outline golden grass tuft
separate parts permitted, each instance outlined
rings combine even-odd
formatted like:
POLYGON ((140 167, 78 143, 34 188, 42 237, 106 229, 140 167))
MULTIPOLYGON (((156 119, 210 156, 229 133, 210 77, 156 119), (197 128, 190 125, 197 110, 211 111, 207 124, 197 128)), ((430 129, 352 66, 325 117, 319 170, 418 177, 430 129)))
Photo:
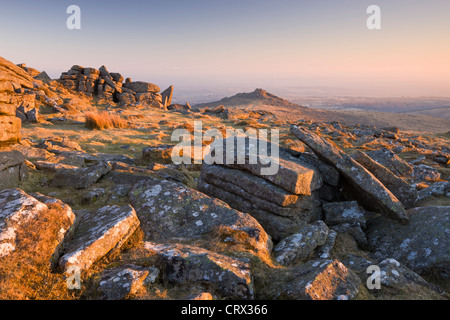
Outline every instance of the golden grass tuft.
POLYGON ((96 130, 100 130, 116 128, 127 128, 129 123, 118 115, 113 114, 106 112, 85 112, 85 127, 89 129, 96 130))

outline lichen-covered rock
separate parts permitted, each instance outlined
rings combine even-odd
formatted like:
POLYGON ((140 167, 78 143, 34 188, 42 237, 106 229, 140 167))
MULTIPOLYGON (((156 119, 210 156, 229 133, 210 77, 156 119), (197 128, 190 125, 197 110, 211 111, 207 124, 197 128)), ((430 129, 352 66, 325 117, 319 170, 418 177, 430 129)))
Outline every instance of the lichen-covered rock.
POLYGON ((316 247, 324 245, 327 239, 329 229, 322 220, 306 226, 302 228, 296 233, 283 239, 275 246, 273 251, 276 261, 283 265, 291 265, 307 259, 316 247))
POLYGON ((79 218, 79 223, 72 239, 65 246, 64 254, 59 260, 59 264, 64 271, 71 266, 76 266, 83 270, 87 270, 96 261, 109 253, 114 249, 119 249, 134 232, 140 223, 133 208, 130 205, 122 207, 116 206, 106 206, 95 211, 86 213, 79 218))
POLYGON ((215 180, 215 185, 229 191, 237 194, 245 198, 261 208, 279 215, 295 215, 295 208, 304 209, 313 209, 321 204, 317 196, 307 196, 295 195, 260 177, 256 176, 244 171, 223 167, 223 166, 203 164, 201 173, 203 181, 210 183, 215 180), (217 184, 222 183, 222 185, 217 184))
POLYGON ((408 210, 408 214, 410 218, 410 223, 405 226, 388 220, 383 217, 376 217, 369 225, 366 233, 370 244, 376 252, 376 256, 380 259, 392 258, 398 261, 417 273, 421 274, 432 270, 444 277, 450 277, 450 250, 448 245, 450 242, 450 207, 420 207, 408 210))
POLYGON ((99 164, 89 167, 83 168, 79 168, 65 169, 57 172, 51 182, 51 186, 65 188, 69 187, 77 189, 84 189, 88 188, 98 181, 102 176, 111 171, 111 165, 107 162, 100 162, 99 164))
POLYGON ((433 182, 439 180, 441 176, 441 173, 435 168, 422 164, 420 165, 415 165, 413 168, 414 170, 412 174, 416 181, 429 181, 433 182))
POLYGON ((106 270, 102 275, 97 290, 100 294, 100 299, 107 300, 120 300, 130 298, 144 289, 144 282, 149 274, 148 268, 130 264, 118 267, 111 270, 106 270))
POLYGON ((329 230, 328 233, 327 238, 324 244, 320 246, 316 249, 316 257, 322 259, 329 259, 331 258, 331 254, 336 241, 337 233, 337 232, 333 230, 329 230))
POLYGON ((424 189, 421 190, 417 192, 417 202, 419 202, 427 199, 433 196, 444 196, 450 192, 450 182, 444 181, 440 181, 442 182, 437 182, 432 184, 424 189))
POLYGON ((24 157, 19 151, 13 150, 14 151, 0 152, 0 190, 12 188, 17 188, 21 179, 21 175, 20 173, 22 165, 24 161, 24 157))
POLYGON ((276 185, 293 194, 300 195, 310 195, 312 191, 317 190, 323 185, 323 182, 320 173, 313 167, 308 164, 304 163, 289 153, 281 150, 279 146, 274 143, 274 147, 279 149, 278 156, 272 149, 272 143, 261 139, 254 139, 246 137, 231 137, 224 139, 215 141, 211 145, 211 149, 209 155, 216 160, 216 164, 221 164, 233 168, 247 171, 255 175, 267 180, 276 185), (251 162, 254 157, 255 163, 251 162), (222 150, 222 155, 219 154, 222 150))
POLYGON ((401 203, 375 176, 335 145, 323 139, 305 128, 300 128, 294 125, 290 127, 293 134, 312 149, 322 160, 334 166, 348 183, 348 187, 353 191, 352 195, 358 198, 359 202, 367 209, 382 213, 390 218, 407 224, 408 219, 405 209, 401 203))
POLYGON ((7 189, 0 192, 0 258, 8 255, 16 249, 16 231, 21 225, 34 219, 43 213, 49 210, 48 204, 56 203, 60 205, 59 209, 53 213, 61 216, 61 229, 57 239, 55 239, 55 259, 57 259, 63 240, 69 230, 75 221, 75 216, 70 207, 55 199, 43 196, 39 194, 35 195, 38 199, 25 193, 25 192, 19 189, 7 189))
POLYGON ((362 165, 368 170, 394 194, 402 203, 406 208, 411 208, 415 206, 417 195, 417 191, 403 179, 399 177, 394 174, 388 169, 382 165, 375 161, 370 157, 364 153, 358 150, 354 157, 356 161, 357 161, 362 165))
POLYGON ((240 212, 231 208, 225 202, 210 197, 198 191, 189 188, 179 183, 165 180, 148 179, 135 185, 130 194, 131 202, 137 213, 146 239, 153 241, 165 241, 180 238, 193 239, 205 236, 223 226, 239 231, 243 231, 257 243, 257 247, 262 251, 270 251, 272 247, 272 242, 270 238, 258 222, 249 214, 240 212))
POLYGON ((337 224, 357 222, 364 228, 366 227, 366 218, 363 210, 361 209, 356 201, 348 201, 346 202, 340 202, 324 203, 322 206, 324 214, 324 221, 328 226, 339 225, 337 224))
POLYGON ((381 150, 376 150, 368 152, 367 155, 375 161, 381 165, 385 167, 397 176, 402 177, 409 175, 413 172, 413 167, 408 163, 399 157, 393 152, 387 149, 379 149, 381 150))
POLYGON ((419 275, 398 262, 394 259, 390 259, 386 259, 377 264, 380 269, 380 291, 374 293, 378 294, 401 295, 403 299, 422 299, 426 298, 431 299, 439 298, 439 295, 430 284, 419 275))
POLYGON ((275 241, 280 241, 281 239, 293 234, 300 228, 306 224, 321 219, 322 211, 320 207, 310 211, 303 211, 301 215, 281 216, 257 207, 250 201, 240 196, 208 183, 201 181, 202 177, 200 175, 199 184, 202 192, 222 200, 235 209, 244 212, 250 213, 261 225, 272 238, 275 241))
POLYGON ((361 281, 357 275, 337 260, 318 259, 320 260, 312 260, 295 268, 292 272, 291 279, 281 290, 279 298, 302 300, 349 300, 354 298, 359 292, 361 284, 362 285, 361 281))
POLYGON ((249 265, 237 259, 216 253, 197 247, 187 245, 175 244, 157 244, 149 242, 145 242, 144 247, 152 255, 156 254, 163 261, 164 267, 164 272, 169 282, 176 284, 203 283, 214 285, 224 298, 233 299, 254 299, 254 293, 253 283, 249 265))

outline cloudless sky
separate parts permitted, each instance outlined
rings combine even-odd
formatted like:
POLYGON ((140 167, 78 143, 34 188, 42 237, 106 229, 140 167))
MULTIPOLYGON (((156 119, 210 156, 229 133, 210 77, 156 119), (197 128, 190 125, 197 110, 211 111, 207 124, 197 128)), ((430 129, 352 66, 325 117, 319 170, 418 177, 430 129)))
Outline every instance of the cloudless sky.
POLYGON ((444 0, 248 0, 229 0, 89 1, 81 0, 61 1, 2 0, 0 8, 0 55, 16 63, 25 62, 28 66, 47 71, 54 79, 75 64, 97 68, 104 64, 110 71, 122 73, 125 77, 157 83, 162 87, 169 84, 207 86, 241 85, 250 87, 299 86, 321 86, 357 88, 369 96, 372 90, 391 96, 408 95, 431 95, 450 96, 450 0, 444 0), (375 4, 381 7, 382 30, 367 30, 367 6, 375 4), (70 30, 66 27, 67 7, 73 3, 81 8, 81 30, 70 30))

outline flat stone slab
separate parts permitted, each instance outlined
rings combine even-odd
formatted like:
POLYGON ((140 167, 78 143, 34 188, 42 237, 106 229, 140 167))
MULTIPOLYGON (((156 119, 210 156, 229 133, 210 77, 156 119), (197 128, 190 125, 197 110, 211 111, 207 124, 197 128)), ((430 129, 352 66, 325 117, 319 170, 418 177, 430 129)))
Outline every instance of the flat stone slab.
POLYGON ((142 181, 135 185, 130 194, 131 202, 137 213, 146 239, 152 241, 165 241, 177 239, 194 239, 205 236, 223 226, 246 232, 257 243, 260 250, 270 251, 272 247, 272 241, 260 224, 250 215, 231 208, 224 202, 218 199, 212 198, 203 193, 172 181, 155 179, 142 181))
POLYGON ((322 204, 319 198, 319 194, 316 190, 310 195, 294 195, 277 186, 266 180, 243 171, 215 165, 212 166, 204 164, 202 167, 201 177, 198 186, 199 190, 206 190, 203 185, 205 183, 212 184, 217 187, 240 196, 252 203, 256 207, 281 216, 290 216, 301 215, 303 211, 312 210, 322 204))
POLYGON ((382 213, 390 218, 405 224, 408 220, 405 209, 399 200, 370 172, 335 145, 323 139, 305 128, 300 128, 294 125, 291 128, 291 133, 307 145, 324 161, 334 166, 340 173, 354 191, 352 194, 357 197, 360 203, 369 210, 382 213))
POLYGON ((59 260, 60 267, 65 270, 71 266, 77 266, 82 270, 86 270, 90 268, 92 264, 110 252, 114 249, 119 249, 134 232, 140 223, 135 211, 130 205, 121 207, 117 206, 106 206, 93 212, 86 213, 79 218, 79 223, 72 239, 66 244, 64 254, 59 260))
POLYGON ((224 298, 233 299, 254 299, 254 293, 253 282, 250 270, 250 266, 246 263, 236 259, 197 247, 179 244, 158 244, 149 242, 145 242, 144 247, 149 253, 158 255, 165 265, 164 272, 169 282, 176 284, 203 283, 209 283, 217 287, 224 298))
POLYGON ((223 139, 213 143, 211 149, 210 153, 216 161, 215 164, 221 164, 233 168, 247 171, 255 175, 267 180, 293 194, 300 195, 310 195, 312 191, 319 189, 323 183, 320 173, 316 169, 309 165, 302 162, 297 158, 282 150, 278 145, 274 144, 275 148, 279 148, 278 157, 272 153, 271 144, 267 141, 267 152, 261 152, 259 148, 264 144, 263 140, 246 138, 230 137, 232 138, 223 139), (215 152, 219 151, 213 145, 222 146, 223 156, 221 160, 219 156, 215 157, 215 152), (231 150, 231 154, 227 149, 227 144, 231 150), (255 155, 254 160, 252 163, 252 155, 255 155), (266 161, 272 161, 269 165, 266 161))
POLYGON ((410 185, 403 179, 397 176, 388 169, 374 160, 370 157, 364 153, 358 150, 353 158, 368 170, 394 194, 402 203, 406 208, 410 208, 414 207, 417 197, 417 192, 414 187, 410 185))
POLYGON ((383 217, 378 217, 371 222, 366 232, 370 245, 374 248, 377 257, 381 259, 392 258, 398 261, 417 273, 421 273, 433 270, 434 271, 446 278, 450 277, 450 207, 446 206, 439 207, 419 207, 408 210, 407 212, 410 218, 409 224, 405 226, 388 220, 383 217))

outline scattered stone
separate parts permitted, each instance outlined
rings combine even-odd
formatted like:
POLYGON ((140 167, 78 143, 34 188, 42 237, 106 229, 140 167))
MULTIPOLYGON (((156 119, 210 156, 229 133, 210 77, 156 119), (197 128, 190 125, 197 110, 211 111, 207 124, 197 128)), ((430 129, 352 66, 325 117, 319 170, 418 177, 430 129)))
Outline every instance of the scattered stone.
POLYGON ((352 236, 360 248, 367 250, 370 248, 366 235, 363 230, 360 223, 358 222, 352 222, 350 223, 342 223, 331 227, 331 229, 337 232, 338 233, 346 233, 352 236))
POLYGON ((106 193, 105 189, 101 188, 95 188, 85 193, 82 198, 82 203, 85 204, 90 204, 95 202, 106 193))
POLYGON ((312 253, 314 249, 325 244, 328 236, 328 228, 322 220, 306 226, 302 228, 296 233, 283 239, 274 247, 273 251, 275 256, 275 260, 279 263, 286 266, 296 264, 307 259, 312 253))
POLYGON ((226 256, 197 247, 187 245, 175 244, 157 244, 149 242, 145 242, 144 247, 149 253, 158 255, 164 264, 164 272, 169 282, 174 284, 207 283, 216 286, 219 291, 224 298, 233 299, 254 299, 254 293, 253 283, 249 265, 237 259, 226 256))
POLYGON ((111 165, 107 162, 102 162, 96 165, 90 167, 82 168, 77 168, 65 169, 60 171, 56 173, 50 184, 51 186, 56 187, 64 188, 70 187, 76 189, 84 189, 88 188, 98 181, 102 176, 111 171, 111 165))
POLYGON ((347 202, 342 202, 324 203, 322 207, 324 212, 324 221, 327 225, 332 226, 344 223, 349 223, 356 222, 360 224, 364 229, 366 226, 366 219, 364 211, 361 209, 356 201, 351 201, 347 202))
POLYGON ((418 181, 429 181, 433 182, 439 180, 441 176, 441 173, 436 169, 432 167, 426 165, 420 164, 422 165, 415 165, 413 168, 414 172, 413 170, 412 176, 418 181))
POLYGON ((374 160, 386 168, 397 176, 402 177, 409 175, 413 172, 412 166, 403 160, 390 150, 388 149, 379 149, 381 150, 376 150, 368 152, 367 155, 374 160))
POLYGON ((144 289, 144 282, 149 273, 148 269, 143 267, 134 265, 127 265, 104 271, 97 290, 100 294, 100 299, 107 300, 121 300, 131 298, 144 289))
POLYGON ((442 181, 441 182, 437 182, 430 185, 424 188, 417 192, 417 202, 423 201, 431 197, 436 196, 445 196, 449 191, 450 193, 450 182, 442 181))
POLYGON ((329 230, 327 238, 324 244, 316 249, 316 257, 319 259, 330 259, 331 257, 331 253, 335 244, 336 239, 337 235, 337 232, 333 230, 329 230))

